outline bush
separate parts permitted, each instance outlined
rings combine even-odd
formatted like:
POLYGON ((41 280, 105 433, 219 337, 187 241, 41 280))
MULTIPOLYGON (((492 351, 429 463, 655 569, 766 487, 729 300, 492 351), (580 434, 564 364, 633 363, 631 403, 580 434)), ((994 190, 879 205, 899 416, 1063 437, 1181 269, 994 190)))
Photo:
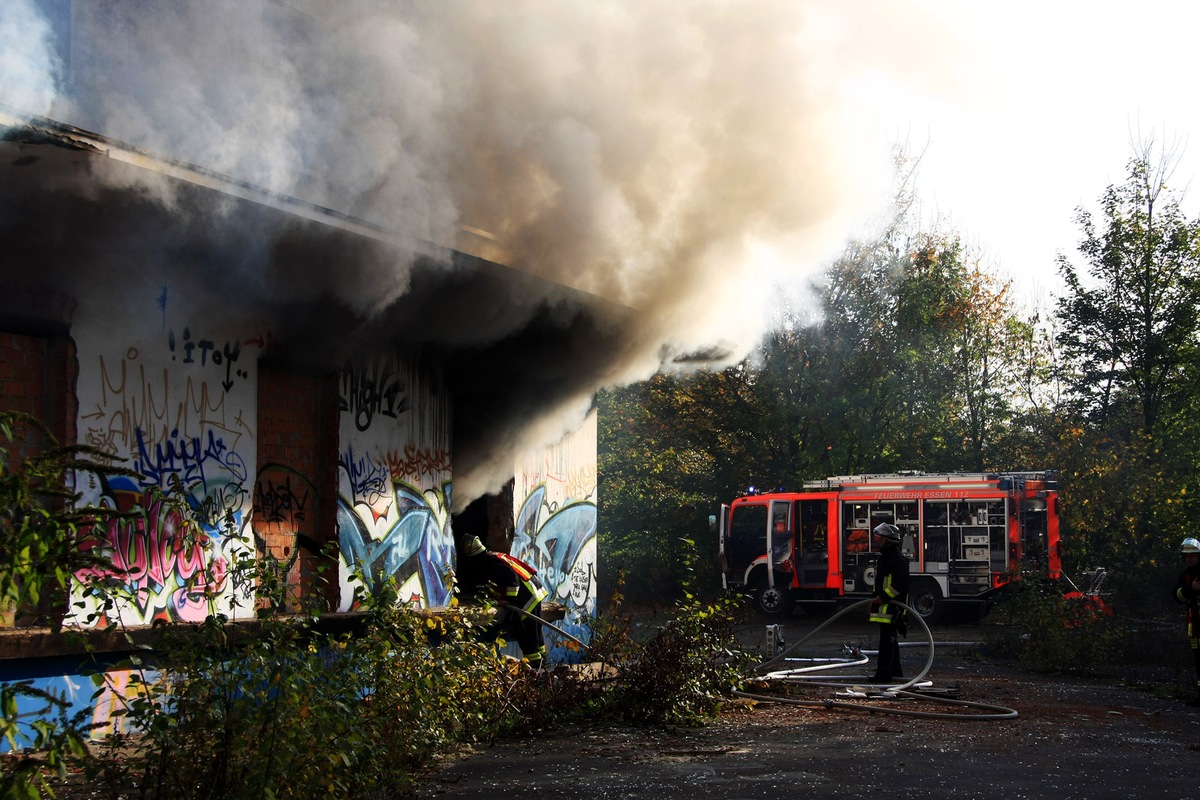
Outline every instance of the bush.
POLYGON ((356 636, 329 636, 313 630, 310 619, 268 618, 251 636, 241 636, 220 617, 211 617, 195 630, 185 626, 167 626, 154 652, 156 670, 140 669, 137 690, 123 713, 129 732, 108 737, 95 777, 116 795, 134 785, 147 798, 271 798, 366 797, 408 789, 414 773, 457 742, 491 735, 505 724, 505 687, 512 681, 511 672, 492 648, 474 642, 471 623, 454 615, 437 619, 394 604, 395 596, 387 593, 370 601, 364 628, 356 636))
POLYGON ((1115 659, 1120 656, 1125 634, 1122 624, 1108 606, 1088 597, 1067 597, 1061 583, 1035 575, 1027 575, 1014 584, 1010 595, 992 611, 984 621, 983 635, 991 651, 1003 657, 1017 658, 1034 671, 1048 673, 1111 674, 1115 659))
MULTIPOLYGON (((696 555, 686 539, 679 571, 685 578, 674 617, 645 642, 634 642, 615 598, 612 622, 597 620, 589 651, 605 669, 563 667, 539 673, 500 655, 494 644, 477 642, 478 626, 471 615, 456 609, 432 616, 400 605, 393 585, 362 599, 363 622, 355 634, 324 634, 318 627, 321 608, 315 605, 294 616, 282 616, 284 584, 270 562, 247 557, 230 567, 236 580, 255 587, 256 623, 235 625, 215 613, 200 624, 158 622, 153 647, 139 646, 125 663, 97 668, 95 696, 119 697, 122 706, 111 714, 116 733, 91 743, 90 710, 69 718, 65 701, 48 695, 31 741, 18 741, 16 698, 39 695, 31 685, 0 684, 0 729, 18 755, 4 759, 3 796, 38 798, 72 767, 85 770, 92 795, 187 800, 206 798, 367 798, 407 792, 415 774, 437 756, 466 741, 481 741, 586 715, 613 716, 646 723, 695 724, 711 717, 738 682, 731 626, 739 605, 733 597, 702 602, 694 592, 696 555), (130 679, 116 687, 113 666, 130 679)), ((3 472, 6 580, 0 582, 0 595, 35 604, 49 592, 67 593, 73 575, 96 574, 80 589, 98 601, 90 621, 103 617, 122 625, 121 605, 132 600, 111 563, 81 549, 80 530, 95 521, 100 509, 77 508, 61 480, 69 469, 98 470, 80 448, 56 448, 3 472)), ((188 525, 198 513, 168 496, 188 525)), ((0 432, 11 437, 14 417, 0 415, 0 432)))
MULTIPOLYGON (((636 643, 628 632, 628 622, 609 623, 598 631, 594 648, 611 662, 619 664, 620 677, 609 699, 609 706, 627 720, 655 724, 698 724, 713 716, 741 681, 732 627, 742 604, 738 598, 726 594, 712 601, 701 600, 693 591, 693 576, 698 558, 690 541, 682 540, 683 597, 676 605, 674 618, 664 624, 644 643, 636 643)), ((619 621, 620 599, 619 593, 611 605, 610 614, 619 621)))

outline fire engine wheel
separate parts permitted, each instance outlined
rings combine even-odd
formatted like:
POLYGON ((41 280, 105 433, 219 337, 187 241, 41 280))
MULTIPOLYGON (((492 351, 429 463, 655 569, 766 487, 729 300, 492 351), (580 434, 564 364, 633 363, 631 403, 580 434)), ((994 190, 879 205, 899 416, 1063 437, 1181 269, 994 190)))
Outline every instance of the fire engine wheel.
POLYGON ((763 614, 770 617, 786 615, 792 611, 794 600, 790 588, 778 585, 772 586, 761 585, 756 589, 755 598, 757 609, 763 614))
POLYGON ((945 606, 939 587, 930 581, 920 580, 914 581, 909 591, 908 602, 909 607, 923 618, 927 624, 939 622, 944 614, 945 606))

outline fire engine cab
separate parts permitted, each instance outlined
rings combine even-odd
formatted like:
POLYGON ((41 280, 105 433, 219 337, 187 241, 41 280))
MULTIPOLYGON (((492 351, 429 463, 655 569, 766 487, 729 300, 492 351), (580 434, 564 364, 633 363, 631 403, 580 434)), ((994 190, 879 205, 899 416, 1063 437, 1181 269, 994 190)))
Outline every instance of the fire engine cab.
POLYGON ((974 604, 982 608, 993 601, 1020 568, 1038 568, 1054 579, 1061 575, 1056 474, 1052 472, 1015 472, 1007 473, 908 473, 843 476, 805 483, 801 492, 750 493, 722 506, 719 521, 719 560, 725 588, 752 590, 758 609, 769 615, 789 614, 795 603, 833 603, 864 598, 872 594, 880 541, 870 531, 883 521, 898 526, 902 534, 901 551, 910 559, 910 606, 927 621, 937 621, 950 604, 974 604))

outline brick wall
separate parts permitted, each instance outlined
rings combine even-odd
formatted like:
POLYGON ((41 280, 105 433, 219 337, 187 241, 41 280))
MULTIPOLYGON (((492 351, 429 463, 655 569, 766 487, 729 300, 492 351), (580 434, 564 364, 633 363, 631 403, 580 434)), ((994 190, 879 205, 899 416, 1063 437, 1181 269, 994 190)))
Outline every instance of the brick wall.
POLYGON ((337 376, 292 373, 277 367, 260 365, 258 387, 258 472, 255 483, 253 528, 260 555, 268 555, 285 575, 287 586, 286 610, 296 610, 301 599, 315 590, 325 592, 330 601, 336 603, 337 580, 322 589, 314 586, 322 558, 321 550, 334 539, 337 454, 337 376))
MULTIPOLYGON (((77 370, 74 342, 65 336, 40 336, 0 331, 0 409, 28 413, 45 423, 60 444, 75 442, 77 409, 75 382, 77 370)), ((46 447, 45 437, 35 428, 16 432, 20 438, 10 448, 10 463, 29 454, 41 451, 46 447)))

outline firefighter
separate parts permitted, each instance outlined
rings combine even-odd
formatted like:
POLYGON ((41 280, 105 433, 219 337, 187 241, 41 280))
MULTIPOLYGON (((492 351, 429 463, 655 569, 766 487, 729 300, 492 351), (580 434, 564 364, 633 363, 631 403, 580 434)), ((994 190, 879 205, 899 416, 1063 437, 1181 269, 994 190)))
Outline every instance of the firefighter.
POLYGON ((517 643, 526 662, 535 669, 541 666, 546 653, 541 622, 529 616, 543 617, 541 603, 548 593, 537 579, 535 570, 520 560, 505 553, 489 551, 476 535, 465 538, 460 551, 467 557, 468 588, 483 588, 498 605, 495 615, 479 635, 479 641, 492 641, 503 637, 517 643))
POLYGON ((885 522, 875 527, 871 533, 882 541, 879 558, 877 562, 873 596, 870 606, 871 611, 870 622, 879 624, 878 662, 875 674, 870 679, 871 683, 886 684, 903 680, 898 641, 898 635, 907 632, 905 610, 895 602, 907 602, 909 578, 909 567, 907 559, 900 550, 901 534, 897 527, 885 522))
POLYGON ((1196 693, 1192 700, 1188 702, 1189 706, 1200 707, 1200 540, 1189 537, 1183 540, 1180 548, 1186 567, 1176 583, 1174 596, 1177 601, 1187 606, 1186 620, 1187 634, 1195 665, 1196 677, 1196 693))

